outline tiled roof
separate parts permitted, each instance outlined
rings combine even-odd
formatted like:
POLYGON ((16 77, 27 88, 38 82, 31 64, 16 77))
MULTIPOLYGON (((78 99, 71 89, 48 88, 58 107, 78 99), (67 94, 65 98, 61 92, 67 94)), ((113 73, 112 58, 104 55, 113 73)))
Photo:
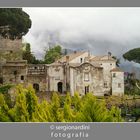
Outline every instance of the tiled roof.
POLYGON ((120 68, 116 67, 117 68, 114 68, 110 71, 113 72, 123 72, 120 68))
POLYGON ((90 61, 108 61, 106 60, 111 61, 109 60, 113 61, 117 61, 115 59, 110 56, 110 57, 107 55, 103 55, 105 56, 96 56, 90 59, 90 61))
POLYGON ((76 52, 74 53, 69 54, 65 56, 64 56, 58 60, 56 61, 59 62, 66 62, 66 57, 69 56, 69 61, 70 61, 79 56, 87 52, 76 52))

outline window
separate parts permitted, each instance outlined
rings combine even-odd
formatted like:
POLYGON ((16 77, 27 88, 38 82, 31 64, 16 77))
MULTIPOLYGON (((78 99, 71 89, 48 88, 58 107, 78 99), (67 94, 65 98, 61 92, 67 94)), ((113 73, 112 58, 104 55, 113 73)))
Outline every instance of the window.
POLYGON ((89 73, 84 73, 84 81, 89 81, 89 73))
POLYGON ((11 55, 13 52, 11 49, 10 51, 11 55))
POLYGON ((118 83, 118 88, 121 88, 121 83, 118 83))
POLYGON ((109 88, 107 86, 107 82, 104 82, 104 88, 109 88))
POLYGON ((24 76, 21 76, 21 80, 24 80, 24 76))
POLYGON ((109 64, 112 65, 112 63, 109 64))
POLYGON ((116 77, 116 73, 113 73, 113 77, 116 77))
POLYGON ((85 86, 85 96, 88 92, 89 94, 89 86, 85 86))
POLYGON ((83 58, 80 58, 80 62, 82 63, 83 62, 83 58))

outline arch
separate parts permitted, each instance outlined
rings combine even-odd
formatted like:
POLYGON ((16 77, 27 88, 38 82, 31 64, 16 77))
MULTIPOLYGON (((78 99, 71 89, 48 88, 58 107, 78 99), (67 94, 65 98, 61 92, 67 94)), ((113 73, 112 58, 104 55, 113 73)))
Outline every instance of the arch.
POLYGON ((62 93, 63 91, 63 83, 62 82, 58 82, 57 85, 58 92, 62 93))
POLYGON ((39 84, 38 83, 34 83, 33 86, 33 88, 37 91, 39 91, 39 84))

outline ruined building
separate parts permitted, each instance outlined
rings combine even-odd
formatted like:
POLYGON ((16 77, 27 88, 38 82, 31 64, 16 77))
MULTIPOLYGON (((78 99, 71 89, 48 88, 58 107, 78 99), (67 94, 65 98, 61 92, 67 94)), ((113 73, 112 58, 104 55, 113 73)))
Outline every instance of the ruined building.
POLYGON ((75 52, 71 54, 65 56, 55 62, 51 64, 27 64, 27 60, 22 60, 22 49, 21 51, 22 40, 17 39, 13 40, 7 39, 9 38, 4 38, 0 37, 0 84, 17 84, 21 83, 24 85, 32 84, 36 91, 48 92, 53 91, 57 91, 63 93, 69 91, 73 96, 76 91, 80 93, 80 95, 84 95, 89 92, 92 92, 94 95, 101 96, 108 94, 116 95, 120 95, 124 94, 124 72, 119 69, 116 65, 116 60, 112 58, 111 54, 103 56, 95 56, 91 55, 87 52, 75 52))

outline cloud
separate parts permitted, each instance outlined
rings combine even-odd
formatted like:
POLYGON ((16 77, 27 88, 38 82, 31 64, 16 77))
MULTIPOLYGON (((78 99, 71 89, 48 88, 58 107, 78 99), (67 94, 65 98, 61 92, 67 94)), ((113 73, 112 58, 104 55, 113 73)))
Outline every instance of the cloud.
POLYGON ((23 8, 23 10, 29 14, 32 21, 32 26, 29 32, 24 38, 27 42, 31 43, 32 50, 38 58, 41 58, 44 52, 44 49, 47 48, 49 43, 60 44, 66 48, 82 50, 90 50, 94 54, 104 54, 110 51, 115 55, 119 57, 125 52, 133 48, 140 47, 140 8, 53 8, 47 7, 49 8, 23 8))

